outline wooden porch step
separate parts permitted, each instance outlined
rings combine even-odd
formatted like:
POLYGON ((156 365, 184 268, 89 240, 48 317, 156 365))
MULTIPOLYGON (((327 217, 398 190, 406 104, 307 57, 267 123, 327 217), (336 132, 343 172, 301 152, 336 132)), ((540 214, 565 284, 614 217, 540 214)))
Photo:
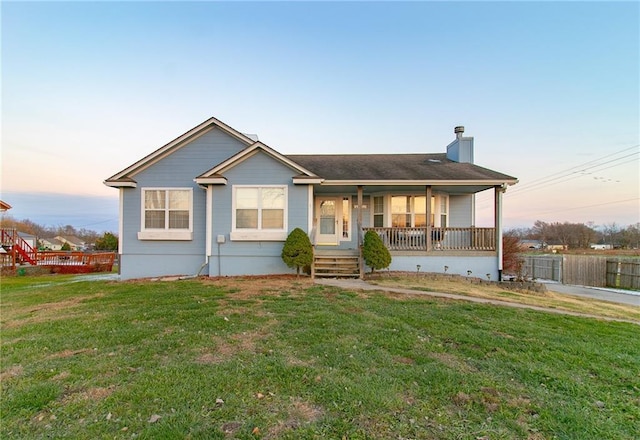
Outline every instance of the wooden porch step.
POLYGON ((313 277, 360 277, 359 258, 357 255, 344 254, 344 253, 331 255, 331 254, 324 253, 322 254, 316 254, 314 258, 313 277))

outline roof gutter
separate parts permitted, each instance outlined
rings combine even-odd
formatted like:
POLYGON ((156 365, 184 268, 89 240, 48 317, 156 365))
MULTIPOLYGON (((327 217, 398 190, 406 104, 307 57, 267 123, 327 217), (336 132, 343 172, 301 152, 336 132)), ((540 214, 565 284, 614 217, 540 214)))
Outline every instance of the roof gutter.
POLYGON ((352 185, 377 186, 381 185, 388 186, 426 185, 435 186, 481 186, 485 185, 496 186, 508 186, 515 185, 518 181, 516 178, 511 180, 324 180, 320 185, 327 186, 354 186, 352 185))

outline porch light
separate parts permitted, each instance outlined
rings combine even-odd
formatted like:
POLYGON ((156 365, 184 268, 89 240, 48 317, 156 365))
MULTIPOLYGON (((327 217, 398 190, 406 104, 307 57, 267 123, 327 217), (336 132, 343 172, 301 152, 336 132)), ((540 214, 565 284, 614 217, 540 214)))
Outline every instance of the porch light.
POLYGON ((444 268, 444 272, 446 273, 448 271, 449 267, 445 265, 444 268))
POLYGON ((419 273, 421 267, 422 266, 418 264, 417 266, 416 264, 417 272, 419 273))
POLYGON ((467 270, 467 274, 469 277, 472 273, 472 271, 471 270, 467 270))

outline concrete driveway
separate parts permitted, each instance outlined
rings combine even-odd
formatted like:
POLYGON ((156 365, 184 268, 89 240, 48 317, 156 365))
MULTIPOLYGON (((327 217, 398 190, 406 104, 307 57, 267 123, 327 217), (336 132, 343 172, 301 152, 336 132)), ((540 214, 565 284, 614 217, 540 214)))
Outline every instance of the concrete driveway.
POLYGON ((553 282, 547 282, 540 280, 537 281, 540 282, 545 283, 547 289, 557 293, 573 295, 591 298, 606 301, 640 307, 640 292, 628 293, 622 290, 601 288, 588 287, 582 286, 566 285, 553 282))

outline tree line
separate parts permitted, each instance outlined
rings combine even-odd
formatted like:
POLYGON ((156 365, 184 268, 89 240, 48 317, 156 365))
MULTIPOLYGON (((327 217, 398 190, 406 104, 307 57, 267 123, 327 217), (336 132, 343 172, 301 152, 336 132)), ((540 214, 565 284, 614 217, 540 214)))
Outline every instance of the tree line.
MULTIPOLYGON (((613 248, 630 249, 640 249, 640 222, 623 228, 615 222, 599 226, 592 223, 548 222, 537 220, 531 228, 516 228, 507 230, 504 235, 524 239, 536 240, 548 244, 559 244, 574 249, 587 249, 593 244, 608 244, 613 248)), ((21 232, 33 235, 39 239, 44 238, 50 238, 61 235, 76 236, 86 243, 95 244, 95 249, 116 250, 118 241, 116 233, 106 232, 101 235, 97 232, 83 228, 77 229, 71 225, 59 226, 42 226, 30 220, 17 220, 5 215, 0 220, 0 228, 14 228, 21 232)))
POLYGON ((17 220, 10 216, 3 215, 0 221, 0 228, 15 229, 21 232, 35 236, 38 240, 43 239, 52 238, 58 236, 73 236, 77 237, 97 250, 117 250, 118 244, 118 238, 116 234, 109 232, 101 234, 95 231, 83 228, 77 229, 71 225, 57 226, 44 226, 27 219, 17 220))
POLYGON ((593 244, 600 244, 609 245, 613 248, 624 249, 640 249, 640 223, 623 227, 614 223, 597 226, 592 223, 548 222, 537 220, 531 228, 516 228, 505 231, 505 235, 524 239, 536 240, 546 244, 558 244, 573 249, 587 249, 593 244))

